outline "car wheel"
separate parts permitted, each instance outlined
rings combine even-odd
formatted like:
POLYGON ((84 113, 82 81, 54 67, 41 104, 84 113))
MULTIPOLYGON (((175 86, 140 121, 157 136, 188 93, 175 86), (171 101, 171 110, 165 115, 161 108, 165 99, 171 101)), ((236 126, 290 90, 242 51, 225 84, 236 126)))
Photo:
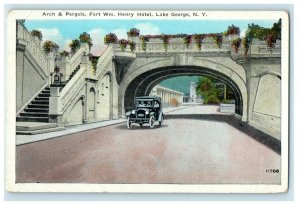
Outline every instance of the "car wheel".
POLYGON ((154 121, 154 116, 151 116, 149 120, 150 128, 154 128, 154 124, 155 120, 154 121))
POLYGON ((131 127, 132 122, 131 124, 130 119, 130 118, 128 116, 127 121, 127 128, 130 129, 131 127))
POLYGON ((162 114, 161 120, 159 122, 159 126, 161 126, 163 122, 163 116, 162 114))

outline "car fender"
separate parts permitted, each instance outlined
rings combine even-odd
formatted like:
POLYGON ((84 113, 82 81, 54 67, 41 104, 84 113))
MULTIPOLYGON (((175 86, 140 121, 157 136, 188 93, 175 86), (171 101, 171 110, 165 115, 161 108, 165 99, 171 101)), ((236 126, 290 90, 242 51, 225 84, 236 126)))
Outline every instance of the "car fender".
POLYGON ((161 120, 163 116, 163 112, 160 112, 159 114, 158 121, 162 121, 161 120))

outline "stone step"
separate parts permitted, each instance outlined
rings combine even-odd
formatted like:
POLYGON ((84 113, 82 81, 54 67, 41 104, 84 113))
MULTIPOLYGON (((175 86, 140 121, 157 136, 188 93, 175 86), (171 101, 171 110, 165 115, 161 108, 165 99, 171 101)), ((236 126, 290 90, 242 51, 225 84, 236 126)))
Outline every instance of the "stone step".
POLYGON ((49 104, 31 104, 27 106, 29 107, 27 108, 38 108, 45 109, 49 109, 49 104))
POLYGON ((16 134, 19 135, 32 135, 45 133, 59 131, 64 130, 64 128, 62 127, 56 127, 52 128, 44 129, 29 131, 16 131, 16 134))
POLYGON ((50 96, 50 92, 48 93, 43 93, 39 94, 38 98, 39 97, 45 97, 49 98, 50 96))
POLYGON ((49 99, 49 97, 41 97, 39 96, 34 99, 36 100, 43 100, 48 101, 49 99))
POLYGON ((31 102, 32 106, 33 104, 36 105, 49 105, 49 101, 35 101, 31 102))
POLYGON ((45 129, 53 128, 57 127, 57 124, 55 123, 49 123, 33 122, 17 122, 16 125, 16 130, 19 131, 31 131, 45 129))
POLYGON ((48 113, 49 111, 49 109, 48 108, 42 109, 44 108, 25 108, 24 111, 27 112, 33 112, 44 113, 48 113))
POLYGON ((16 121, 20 122, 18 121, 33 122, 47 122, 49 121, 48 117, 34 117, 30 116, 32 117, 26 116, 20 116, 16 118, 16 121))
POLYGON ((25 113, 20 113, 20 116, 24 117, 22 116, 35 117, 48 117, 48 113, 44 113, 32 112, 23 112, 25 113))

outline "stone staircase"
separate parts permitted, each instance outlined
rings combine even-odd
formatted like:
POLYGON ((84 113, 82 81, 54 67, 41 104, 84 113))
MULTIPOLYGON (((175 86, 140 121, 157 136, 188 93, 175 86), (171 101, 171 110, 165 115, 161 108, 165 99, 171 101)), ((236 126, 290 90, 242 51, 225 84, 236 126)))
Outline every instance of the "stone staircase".
MULTIPOLYGON (((38 134, 62 130, 65 128, 58 127, 56 123, 49 123, 49 108, 50 88, 46 87, 16 118, 17 124, 17 134, 27 135, 38 134)), ((72 73, 67 81, 61 82, 61 84, 51 84, 50 87, 60 87, 61 91, 65 86, 74 76, 80 69, 80 65, 79 64, 72 73)))
POLYGON ((16 119, 17 121, 34 122, 48 122, 49 120, 49 115, 48 117, 49 111, 49 106, 50 88, 48 87, 46 87, 27 107, 18 115, 16 119))
POLYGON ((16 134, 23 135, 28 135, 39 134, 43 133, 63 130, 64 128, 60 127, 55 123, 49 123, 49 106, 50 88, 46 87, 17 117, 16 120, 16 134))

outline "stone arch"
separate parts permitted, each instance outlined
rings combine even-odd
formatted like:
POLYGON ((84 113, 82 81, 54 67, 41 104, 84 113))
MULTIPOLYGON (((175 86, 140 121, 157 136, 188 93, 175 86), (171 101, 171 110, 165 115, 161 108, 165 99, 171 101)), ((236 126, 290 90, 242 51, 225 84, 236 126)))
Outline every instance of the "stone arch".
MULTIPOLYGON (((129 72, 125 75, 120 85, 119 94, 119 115, 120 113, 124 114, 126 109, 125 102, 126 95, 130 95, 130 89, 134 88, 134 93, 129 99, 134 99, 134 97, 142 94, 146 95, 151 90, 150 87, 154 85, 158 78, 162 79, 174 75, 205 75, 213 77, 227 84, 234 90, 236 97, 237 104, 237 108, 236 113, 240 115, 243 121, 247 121, 247 100, 248 100, 246 84, 246 72, 238 72, 235 70, 242 70, 242 66, 239 65, 234 62, 231 67, 225 66, 217 62, 214 62, 210 60, 199 59, 195 59, 188 61, 192 63, 186 63, 183 65, 174 65, 174 62, 169 59, 163 59, 161 60, 153 61, 153 63, 148 63, 137 68, 131 68, 129 72), (234 68, 238 67, 238 69, 234 68), (145 86, 142 88, 140 87, 145 86)), ((127 97, 126 102, 128 105, 128 99, 127 97)))

